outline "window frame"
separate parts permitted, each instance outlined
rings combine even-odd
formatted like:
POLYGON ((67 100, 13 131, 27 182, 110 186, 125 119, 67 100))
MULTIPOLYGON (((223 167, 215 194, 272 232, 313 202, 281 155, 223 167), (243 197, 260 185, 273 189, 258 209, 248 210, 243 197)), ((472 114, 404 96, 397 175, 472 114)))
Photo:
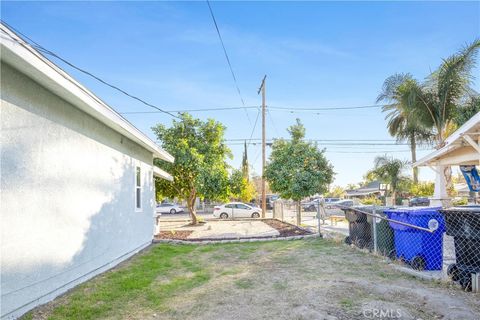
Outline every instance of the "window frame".
POLYGON ((143 212, 142 199, 142 170, 140 164, 136 164, 134 174, 134 200, 135 212, 143 212))

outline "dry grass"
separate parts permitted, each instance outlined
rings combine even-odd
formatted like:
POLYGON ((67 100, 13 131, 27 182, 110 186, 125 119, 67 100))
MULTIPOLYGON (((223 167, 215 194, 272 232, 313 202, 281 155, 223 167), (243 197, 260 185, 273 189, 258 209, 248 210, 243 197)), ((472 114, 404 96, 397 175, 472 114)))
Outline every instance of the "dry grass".
POLYGON ((26 316, 35 319, 218 319, 362 319, 365 311, 377 309, 399 311, 403 319, 480 319, 480 305, 478 296, 460 291, 451 285, 421 281, 397 272, 382 259, 357 251, 331 240, 316 239, 301 241, 279 241, 251 243, 203 245, 205 246, 159 244, 118 268, 80 286, 68 294, 26 316))

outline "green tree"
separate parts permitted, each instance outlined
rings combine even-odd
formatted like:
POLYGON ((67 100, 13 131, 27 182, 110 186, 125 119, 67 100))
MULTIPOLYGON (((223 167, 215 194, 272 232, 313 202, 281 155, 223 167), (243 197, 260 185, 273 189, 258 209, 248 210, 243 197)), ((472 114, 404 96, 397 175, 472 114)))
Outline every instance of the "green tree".
MULTIPOLYGON (((432 139, 433 135, 430 130, 415 117, 414 113, 409 111, 419 107, 415 105, 419 101, 408 98, 419 85, 417 81, 413 79, 410 74, 395 74, 385 80, 380 94, 377 99, 377 103, 382 102, 387 102, 388 104, 383 106, 382 111, 387 113, 386 118, 388 121, 387 127, 390 135, 396 138, 398 143, 406 141, 410 145, 412 163, 415 163, 417 159, 416 154, 416 149, 418 144, 429 143, 432 139)), ((413 179, 414 183, 418 183, 418 168, 413 166, 413 179)))
POLYGON ((345 195, 345 191, 342 187, 338 186, 333 186, 329 191, 326 196, 329 197, 341 198, 342 197, 345 195))
POLYGON ((454 119, 457 126, 461 126, 462 125, 469 120, 480 111, 480 96, 476 95, 478 96, 471 96, 464 105, 459 107, 457 110, 456 114, 455 119, 454 119))
POLYGON ((273 192, 278 193, 283 199, 291 199, 297 202, 297 224, 301 223, 300 201, 306 197, 316 194, 323 194, 328 192, 328 186, 332 182, 334 173, 333 168, 324 155, 324 151, 320 151, 317 145, 304 141, 305 129, 298 118, 296 124, 291 126, 288 130, 291 136, 291 140, 289 141, 282 139, 275 140, 272 146, 272 151, 267 165, 265 171, 265 176, 268 181, 273 192))
POLYGON ((374 168, 370 172, 383 182, 390 184, 391 195, 393 199, 393 203, 396 203, 396 194, 399 189, 401 182, 404 178, 402 174, 408 164, 408 162, 397 159, 392 158, 385 155, 376 157, 374 161, 374 168))
POLYGON ((474 70, 477 54, 480 47, 480 40, 477 39, 454 54, 444 60, 437 70, 432 73, 428 78, 425 84, 418 84, 412 87, 407 97, 411 102, 412 112, 419 121, 428 128, 432 128, 438 146, 442 146, 451 129, 457 110, 474 92, 471 87, 473 79, 472 71, 474 70))
POLYGON ((409 191, 413 196, 425 197, 432 196, 434 193, 434 182, 420 182, 416 184, 412 184, 412 185, 409 191))
MULTIPOLYGON (((413 117, 417 121, 433 133, 433 139, 438 147, 442 147, 446 138, 450 134, 457 128, 455 118, 458 113, 458 109, 475 93, 471 86, 473 79, 472 71, 474 70, 477 54, 480 47, 480 40, 476 39, 470 44, 461 49, 456 53, 445 59, 437 69, 429 75, 426 82, 422 84, 414 80, 408 82, 408 89, 403 96, 404 105, 406 109, 407 118, 413 117)), ((451 179, 451 168, 445 168, 444 174, 448 191, 452 188, 451 179)))
POLYGON ((255 185, 244 176, 243 170, 233 170, 230 179, 230 195, 234 198, 243 202, 249 202, 256 198, 256 192, 255 185))
POLYGON ((156 179, 156 188, 164 197, 186 200, 193 225, 198 223, 195 204, 197 197, 213 200, 224 200, 228 198, 229 192, 229 180, 226 159, 231 156, 231 152, 224 142, 224 135, 225 127, 221 124, 210 119, 206 121, 194 118, 187 113, 182 113, 179 121, 174 120, 170 128, 160 124, 152 128, 163 148, 175 157, 175 162, 171 164, 161 163, 162 167, 174 177, 173 183, 162 179, 156 179))
POLYGON ((351 183, 349 183, 348 185, 347 183, 346 190, 352 190, 357 189, 361 186, 359 184, 351 183))

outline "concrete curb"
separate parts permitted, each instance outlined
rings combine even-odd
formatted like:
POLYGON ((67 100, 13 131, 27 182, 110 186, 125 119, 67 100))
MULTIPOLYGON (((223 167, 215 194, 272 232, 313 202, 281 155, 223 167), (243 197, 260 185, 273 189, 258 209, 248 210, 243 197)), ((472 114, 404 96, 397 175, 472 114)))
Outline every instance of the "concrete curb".
POLYGON ((167 239, 154 239, 151 243, 159 243, 182 244, 192 244, 201 245, 206 244, 229 243, 238 243, 253 242, 276 241, 297 240, 318 238, 320 236, 317 234, 308 234, 310 235, 305 235, 285 237, 275 237, 253 238, 247 238, 233 239, 229 238, 214 240, 209 239, 207 240, 203 240, 199 239, 195 240, 189 240, 167 239))

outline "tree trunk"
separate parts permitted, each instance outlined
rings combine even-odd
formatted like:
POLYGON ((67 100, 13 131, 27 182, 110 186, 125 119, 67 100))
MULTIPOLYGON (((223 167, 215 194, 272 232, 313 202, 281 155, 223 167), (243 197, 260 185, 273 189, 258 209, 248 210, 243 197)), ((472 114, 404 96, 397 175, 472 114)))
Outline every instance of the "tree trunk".
MULTIPOLYGON (((416 155, 416 143, 415 136, 412 134, 410 137, 410 145, 411 151, 412 165, 414 164, 417 160, 416 155)), ((413 173, 413 181, 416 185, 418 182, 418 167, 413 167, 413 165, 412 167, 413 173)))
POLYGON ((454 188, 452 178, 452 171, 451 166, 446 166, 444 170, 444 174, 446 183, 446 187, 448 196, 451 198, 454 196, 454 188))
POLYGON ((187 201, 188 208, 189 210, 191 221, 192 219, 191 224, 194 225, 198 224, 198 218, 196 214, 196 209, 195 205, 196 199, 196 194, 194 193, 192 193, 190 197, 187 201))
POLYGON ((392 202, 393 206, 396 206, 396 190, 392 190, 392 195, 391 193, 392 198, 392 202))
POLYGON ((297 226, 300 226, 301 224, 301 206, 300 201, 297 201, 297 226))

